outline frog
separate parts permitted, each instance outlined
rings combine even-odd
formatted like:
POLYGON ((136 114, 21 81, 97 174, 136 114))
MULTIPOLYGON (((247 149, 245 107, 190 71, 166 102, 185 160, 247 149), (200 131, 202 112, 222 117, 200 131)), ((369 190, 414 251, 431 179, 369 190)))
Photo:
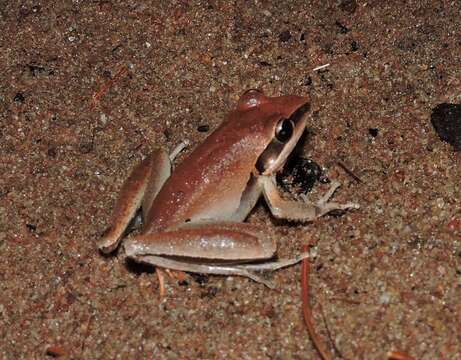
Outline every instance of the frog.
POLYGON ((173 170, 172 163, 182 148, 177 149, 170 155, 163 149, 156 149, 138 165, 134 169, 122 187, 111 218, 111 224, 97 244, 102 253, 108 254, 116 250, 122 241, 126 256, 136 262, 151 264, 158 268, 198 273, 248 277, 271 288, 275 286, 260 272, 271 272, 294 264, 307 257, 307 253, 288 259, 274 259, 277 252, 276 241, 265 228, 245 221, 260 198, 264 199, 274 218, 297 222, 310 222, 332 211, 358 209, 359 205, 353 202, 339 203, 330 200, 340 183, 336 181, 331 182, 329 189, 316 201, 287 199, 277 187, 276 175, 283 167, 305 130, 310 113, 310 101, 308 97, 295 95, 267 96, 260 90, 251 89, 241 95, 236 106, 222 123, 177 166, 173 170), (138 234, 124 238, 130 223, 139 211, 142 218, 142 229, 138 234))

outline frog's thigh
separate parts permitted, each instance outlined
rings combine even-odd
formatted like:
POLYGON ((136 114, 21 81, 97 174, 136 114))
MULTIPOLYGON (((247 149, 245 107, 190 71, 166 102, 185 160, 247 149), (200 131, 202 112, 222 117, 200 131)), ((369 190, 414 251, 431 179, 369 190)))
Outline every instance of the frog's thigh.
POLYGON ((271 176, 264 176, 262 180, 263 192, 266 201, 273 215, 278 218, 300 221, 311 221, 326 214, 331 211, 336 210, 344 210, 352 208, 359 208, 359 205, 354 203, 349 203, 341 204, 334 202, 329 202, 329 199, 340 185, 338 182, 333 182, 330 188, 320 200, 315 203, 290 200, 283 199, 280 194, 275 183, 275 178, 271 176))
POLYGON ((105 234, 98 243, 99 249, 105 253, 109 253, 117 247, 127 226, 135 215, 138 209, 142 206, 144 215, 148 210, 153 200, 170 174, 171 170, 171 165, 169 157, 164 151, 159 149, 155 151, 134 168, 131 174, 122 187, 111 218, 111 224, 105 234))
POLYGON ((175 256, 199 259, 239 261, 247 261, 267 259, 273 256, 276 250, 276 243, 261 229, 246 223, 226 222, 208 223, 188 224, 176 229, 158 233, 138 235, 126 241, 124 246, 127 255, 134 258, 150 255, 175 256))

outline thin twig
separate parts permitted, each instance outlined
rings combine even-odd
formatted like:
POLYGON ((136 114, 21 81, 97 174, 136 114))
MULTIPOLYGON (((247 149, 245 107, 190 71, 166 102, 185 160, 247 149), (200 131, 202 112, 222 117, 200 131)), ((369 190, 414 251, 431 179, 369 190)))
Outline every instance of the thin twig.
POLYGON ((90 334, 90 329, 92 321, 94 316, 92 315, 90 315, 89 319, 88 319, 86 328, 84 337, 83 338, 80 350, 82 357, 85 350, 86 341, 90 334))
POLYGON ((322 65, 314 68, 312 71, 318 71, 330 66, 330 63, 328 63, 323 65, 322 65))
POLYGON ((128 72, 128 68, 126 65, 122 65, 114 76, 114 77, 110 79, 102 85, 98 91, 93 95, 91 100, 88 105, 86 111, 90 111, 93 110, 99 100, 110 88, 110 87, 124 75, 128 72))
POLYGON ((348 168, 342 161, 338 161, 337 164, 350 176, 359 183, 360 183, 364 182, 348 168))
MULTIPOLYGON (((324 360, 331 360, 332 358, 327 352, 322 342, 316 333, 312 315, 312 311, 309 304, 309 285, 308 280, 310 269, 309 262, 309 258, 302 259, 301 286, 301 293, 302 307, 304 319, 305 324, 309 335, 314 345, 320 356, 324 360)), ((304 245, 302 251, 307 253, 308 249, 308 245, 304 245)))

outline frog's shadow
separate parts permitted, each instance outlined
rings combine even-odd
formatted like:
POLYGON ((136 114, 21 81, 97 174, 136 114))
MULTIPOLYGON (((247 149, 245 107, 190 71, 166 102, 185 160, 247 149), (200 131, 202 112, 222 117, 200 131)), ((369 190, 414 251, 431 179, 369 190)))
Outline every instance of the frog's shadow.
POLYGON ((137 262, 134 260, 126 256, 125 261, 125 265, 128 270, 130 273, 134 273, 135 275, 139 275, 147 273, 147 274, 151 274, 155 273, 155 266, 148 264, 137 262))

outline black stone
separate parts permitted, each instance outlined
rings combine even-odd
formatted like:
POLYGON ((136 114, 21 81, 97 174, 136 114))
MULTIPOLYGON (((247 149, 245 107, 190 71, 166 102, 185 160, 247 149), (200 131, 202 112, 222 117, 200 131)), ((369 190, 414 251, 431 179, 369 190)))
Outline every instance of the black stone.
POLYGON ((292 36, 289 30, 285 30, 287 31, 283 31, 279 36, 279 40, 282 42, 288 42, 291 38, 292 36))
POLYGON ((197 127, 197 131, 202 132, 208 132, 209 130, 209 125, 200 125, 197 127))
POLYGON ((440 139, 447 142, 454 147, 455 151, 461 151, 461 104, 453 104, 443 103, 436 106, 433 110, 431 116, 431 122, 440 139))
POLYGON ((18 102, 23 102, 25 101, 25 97, 24 97, 23 93, 19 92, 14 96, 13 101, 18 102))
POLYGON ((369 128, 368 131, 370 135, 370 136, 374 137, 374 138, 378 136, 379 130, 376 128, 369 128))

